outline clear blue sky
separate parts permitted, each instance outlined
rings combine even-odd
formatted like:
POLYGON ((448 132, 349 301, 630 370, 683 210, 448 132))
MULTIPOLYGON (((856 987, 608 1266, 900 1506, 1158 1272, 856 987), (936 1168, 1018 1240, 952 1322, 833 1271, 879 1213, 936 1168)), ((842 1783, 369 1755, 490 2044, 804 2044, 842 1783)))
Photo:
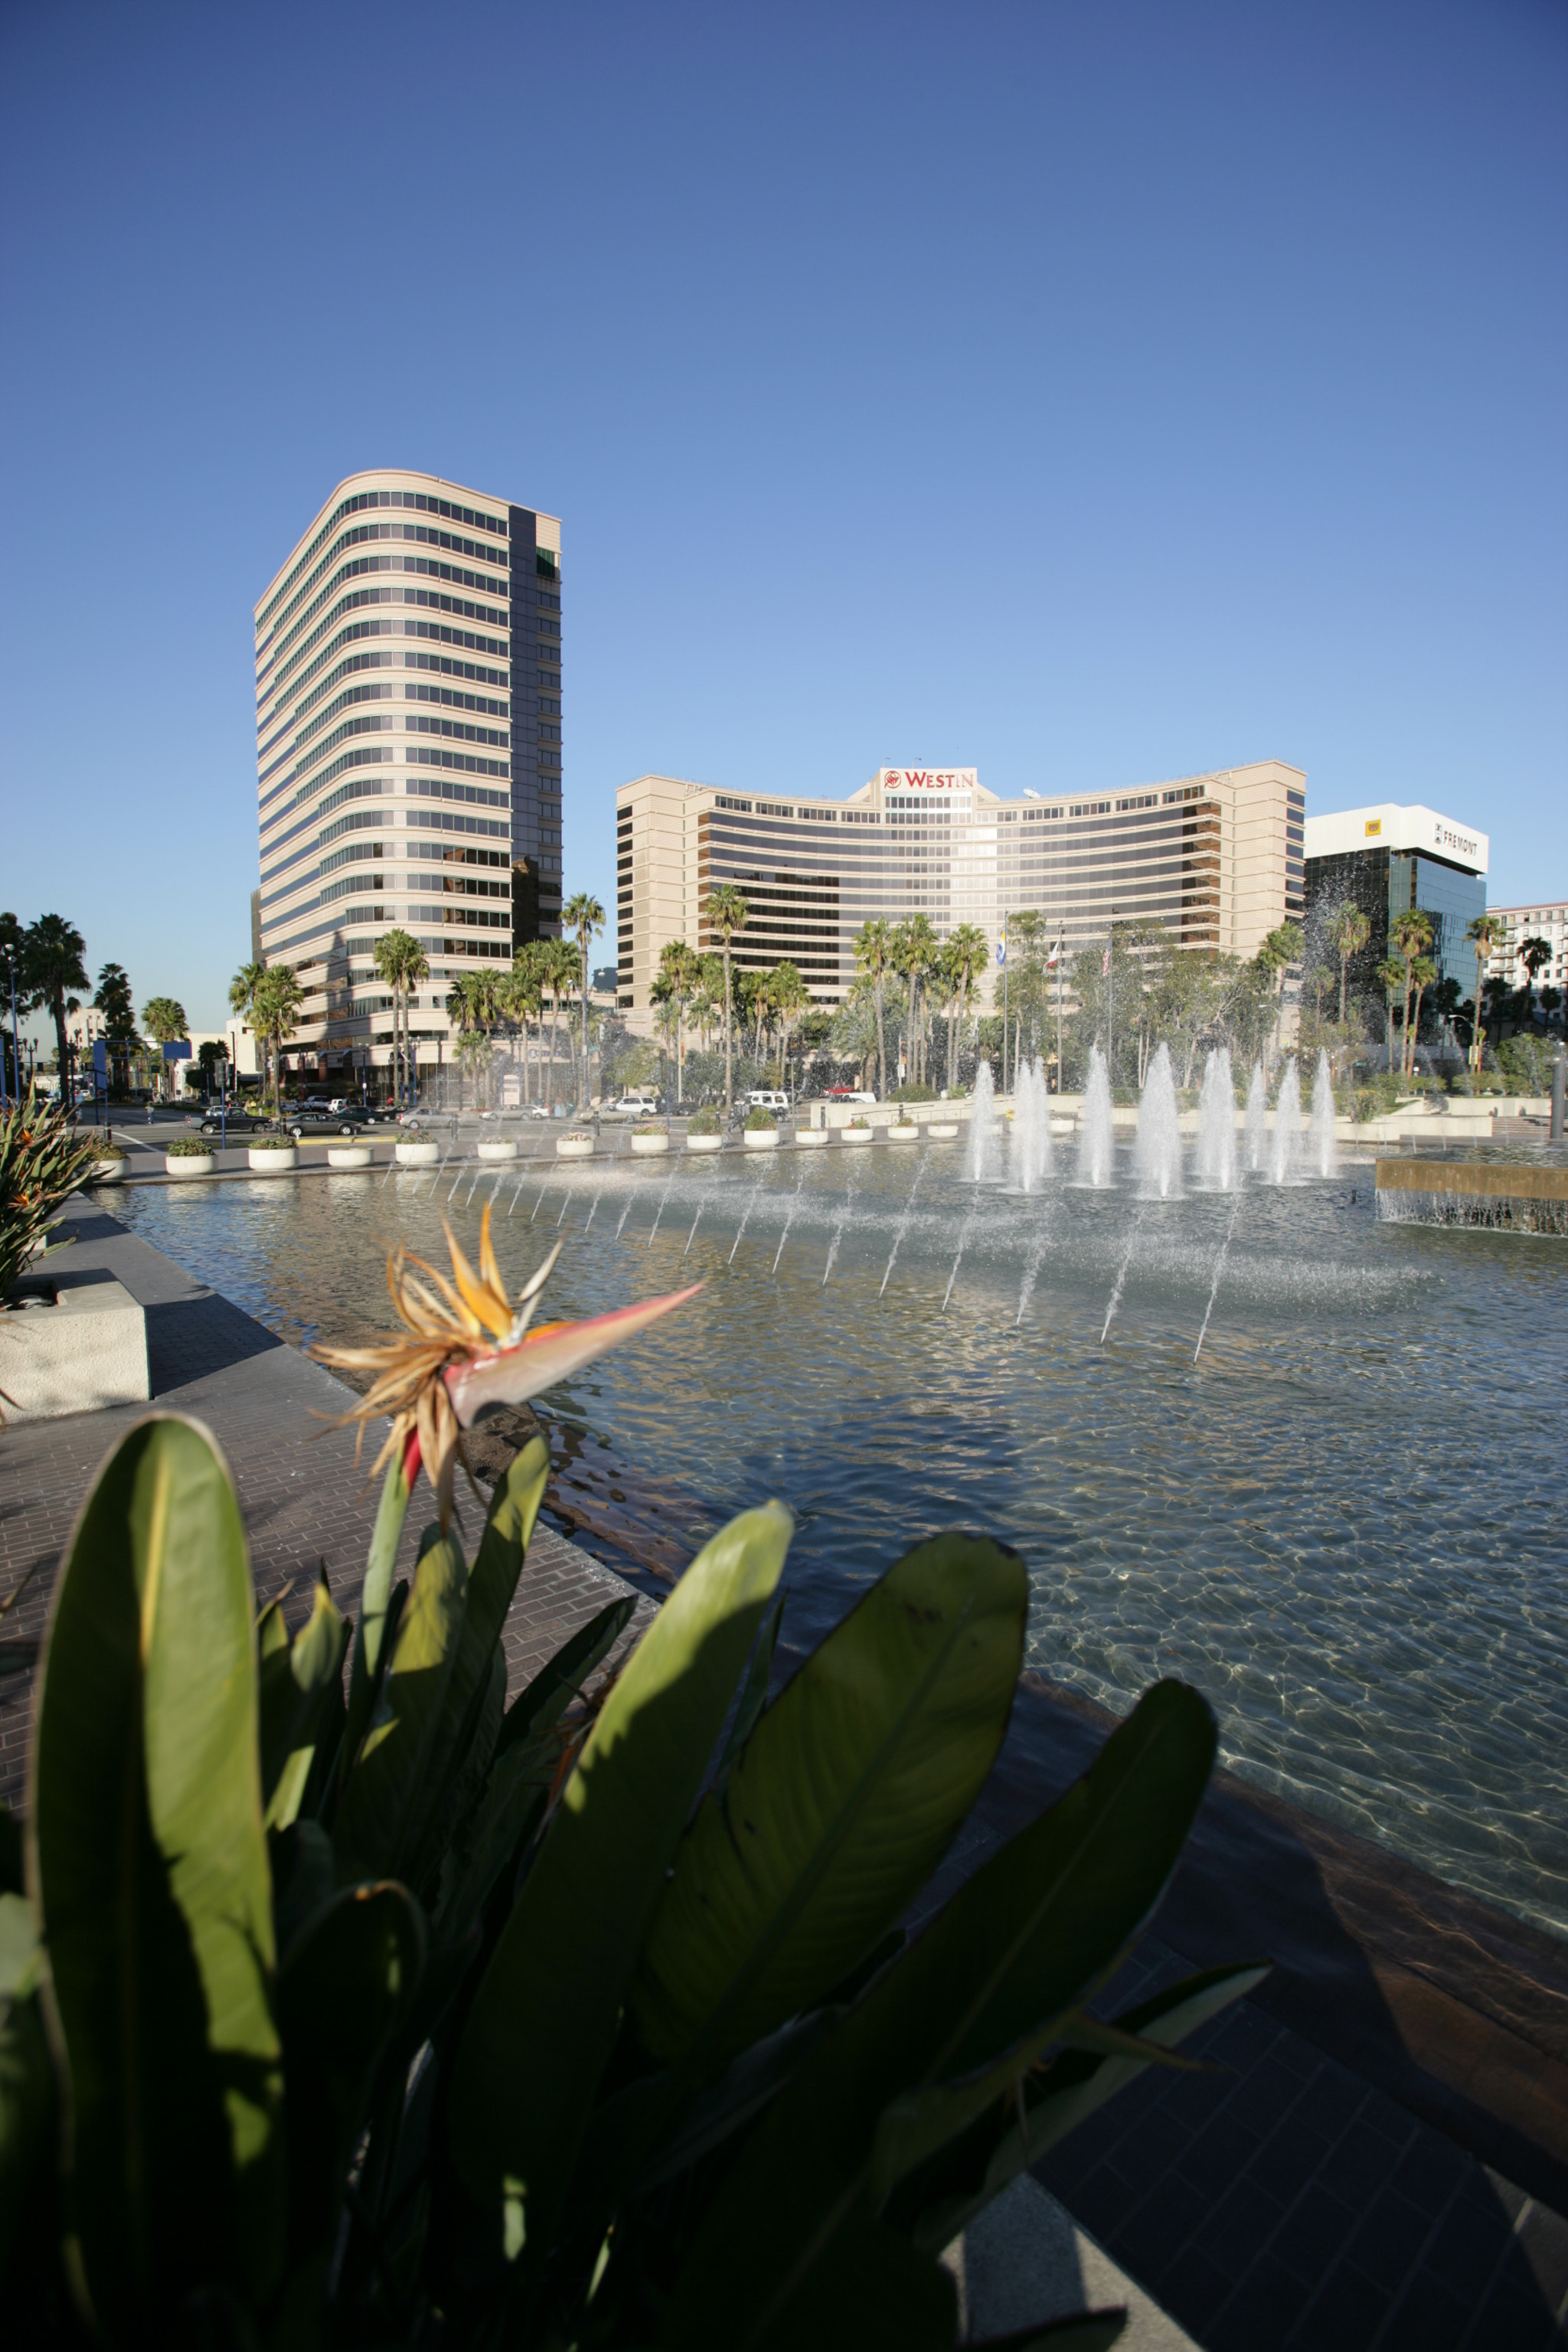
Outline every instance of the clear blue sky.
POLYGON ((1523 0, 1439 5, 784 6, 104 6, 11 2, 0 17, 5 516, 0 906, 68 915, 104 958, 212 1026, 247 942, 256 851, 250 612, 260 588, 339 478, 371 464, 424 467, 563 516, 567 881, 614 903, 613 791, 647 768, 771 792, 847 793, 882 762, 973 763, 996 791, 1110 788, 1274 754, 1309 771, 1309 810, 1419 798, 1491 832, 1494 901, 1568 890, 1564 227, 1568 227, 1568 11, 1523 0))

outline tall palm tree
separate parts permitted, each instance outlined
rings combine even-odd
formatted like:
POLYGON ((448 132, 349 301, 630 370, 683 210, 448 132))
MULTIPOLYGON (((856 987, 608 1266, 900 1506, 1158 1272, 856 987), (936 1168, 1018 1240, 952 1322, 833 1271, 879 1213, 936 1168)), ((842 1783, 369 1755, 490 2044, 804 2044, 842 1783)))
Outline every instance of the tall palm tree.
POLYGON ((784 1085, 789 1034, 792 1024, 812 1004, 809 992, 798 967, 787 958, 775 968, 771 979, 771 994, 780 1022, 779 1081, 781 1087, 784 1085))
POLYGON ((392 993, 394 1020, 393 1059, 395 1087, 398 1107, 403 1107, 408 1096, 410 1075, 406 1008, 407 992, 428 973, 428 963, 418 942, 405 929, 395 928, 377 939, 373 958, 376 971, 392 993))
POLYGON ((72 1099, 66 1022, 68 1011, 79 1008, 68 1003, 68 996, 78 990, 86 991, 91 984, 84 961, 85 941, 76 928, 57 914, 42 915, 23 935, 21 961, 28 1008, 47 1010, 56 1029, 61 1105, 68 1107, 72 1099))
POLYGON ((1532 935, 1522 939, 1516 951, 1518 960, 1524 963, 1527 972, 1526 992, 1527 1002, 1527 1023, 1532 1026, 1533 1013, 1533 982, 1541 969, 1550 963, 1552 951, 1549 940, 1538 935, 1532 935))
POLYGON ((105 1038, 110 1058, 111 1082, 121 1096, 129 1092, 129 1060, 139 1043, 136 1029, 134 1007, 129 975, 117 962, 109 961, 100 969, 92 1004, 103 1016, 105 1038))
POLYGON ((1438 980, 1440 968, 1436 961, 1423 954, 1413 959, 1410 965, 1410 974, 1414 993, 1414 1001, 1410 1018, 1409 1057, 1409 1069, 1414 1075, 1415 1048, 1418 1039, 1421 1000, 1424 992, 1438 980))
POLYGON ((667 992, 662 1000, 675 1006, 674 1052, 677 1072, 677 1102, 683 1100, 684 1044, 684 1023, 698 990, 701 961, 683 939, 668 941, 660 952, 659 976, 667 992))
MULTIPOLYGON (((166 996, 158 996, 149 1001, 143 1009, 142 1023, 149 1037, 161 1048, 165 1045, 186 1037, 188 1026, 184 1006, 177 1001, 166 996)), ((160 1074, 161 1087, 166 1096, 171 1090, 169 1064, 164 1058, 160 1074)))
POLYGON ((1478 970, 1476 1009, 1471 1050, 1475 1071, 1479 1074, 1482 1067, 1485 1042, 1484 996, 1486 982, 1486 966, 1495 950, 1506 936, 1506 925, 1502 918, 1489 913, 1472 919, 1467 929, 1466 938, 1475 950, 1478 970))
POLYGON ((572 942, 563 938, 542 941, 541 973, 543 986, 551 999, 552 1018, 546 1071, 546 1104, 553 1108, 553 1082, 560 1015, 563 999, 575 982, 579 967, 578 953, 572 942))
POLYGON ((1353 900, 1347 899, 1341 904, 1331 919, 1331 939, 1341 961, 1339 1024, 1343 1028, 1347 1016, 1348 963, 1366 947, 1371 935, 1371 920, 1353 900))
POLYGON ((1404 1033, 1402 1046, 1402 1070, 1410 1075, 1414 1070, 1414 1039, 1409 1018, 1411 995, 1413 985, 1412 968, 1416 958, 1425 956, 1433 940, 1434 928, 1431 918, 1419 908, 1412 907, 1395 916, 1390 925, 1390 941, 1405 966, 1403 1009, 1404 1033))
POLYGON ((721 885, 710 893, 704 910, 710 930, 721 939, 722 950, 725 1055, 725 1106, 727 1114, 732 1106, 732 1039, 731 972, 731 939, 744 929, 750 912, 749 904, 742 892, 732 885, 721 885))
POLYGON ((540 941, 526 942, 514 955, 511 965, 500 984, 499 1000, 507 1017, 521 1024, 522 1037, 522 1062, 520 1092, 520 1102, 525 1107, 529 1099, 529 1020, 542 1015, 543 997, 540 966, 540 941))
POLYGON ((280 1101, 280 1075, 281 1053, 285 1040, 293 1034, 304 995, 294 971, 288 964, 269 965, 257 987, 254 1003, 254 1020, 258 1034, 270 1041, 272 1048, 273 1097, 275 1105, 280 1101))
MULTIPOLYGON (((448 1015, 458 1022, 459 1030, 458 1055, 459 1069, 470 1071, 476 1079, 476 1102, 480 1075, 488 1073, 489 1052, 487 1034, 496 1013, 499 991, 495 976, 487 972, 473 971, 460 975, 447 993, 446 1007, 448 1015)), ((461 1104, 461 1082, 459 1078, 459 1108, 461 1104)))
POLYGON ((886 1099, 886 1046, 884 1012, 884 990, 887 972, 893 968, 894 940, 892 928, 884 918, 870 918, 862 927, 854 945, 857 968, 870 982, 877 1018, 879 1070, 879 1099, 886 1099))
POLYGON ((565 903, 562 918, 564 929, 574 933, 578 941, 582 976, 582 1042, 584 1108, 587 1108, 589 1059, 588 1021, 589 1003, 590 952, 593 939, 604 930, 606 919, 603 906, 590 892, 580 891, 565 903))
POLYGON ((978 974, 987 964, 990 951, 987 935, 976 924, 965 923, 955 926, 946 944, 942 976, 950 986, 947 1050, 947 1081, 951 1090, 955 1075, 956 1027, 973 1002, 978 974))
POLYGON ((251 1032, 261 1046, 261 1070, 262 1092, 265 1097, 268 1076, 265 1045, 260 1038, 255 1019, 256 993, 267 968, 264 962, 257 961, 241 964, 229 983, 227 999, 230 1009, 251 1032))
MULTIPOLYGON (((1386 1021, 1386 1066, 1389 1075, 1394 1075, 1393 1010, 1400 1001, 1402 991, 1407 991, 1408 966, 1396 958, 1389 958, 1379 963, 1376 969, 1376 977, 1384 989, 1386 1021)), ((1403 1068, 1403 1045, 1400 1063, 1403 1068)))

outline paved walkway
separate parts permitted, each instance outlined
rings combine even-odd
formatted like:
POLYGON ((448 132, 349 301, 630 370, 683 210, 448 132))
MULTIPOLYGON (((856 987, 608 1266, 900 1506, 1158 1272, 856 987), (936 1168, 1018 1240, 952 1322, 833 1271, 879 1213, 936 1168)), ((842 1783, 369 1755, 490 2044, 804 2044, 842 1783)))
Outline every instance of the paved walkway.
MULTIPOLYGON (((1152 1935, 1101 2005, 1125 2006, 1156 1983, 1226 1958, 1270 1957, 1271 1977, 1193 2042, 1215 2072, 1147 2074, 1037 2167, 1037 2178, 1206 2352, 1340 2352, 1545 2347, 1568 2340, 1568 1950, 1383 1852, 1219 1774, 1152 1935)), ((343 1608, 353 1611, 372 1522, 344 1431, 314 1435, 348 1401, 339 1382, 109 1218, 76 1203, 74 1267, 108 1269, 146 1307, 154 1402, 203 1419, 225 1450, 244 1507, 260 1601, 291 1583, 301 1615, 321 1559, 343 1608)), ((0 1431, 0 1601, 26 1585, 0 1628, 7 1640, 41 1633, 55 1569, 94 1467, 142 1407, 0 1431)), ((1113 1720, 1073 1695, 1026 1675, 1003 1759, 929 1895, 933 1904, 1082 1769, 1113 1720)), ((579 1441, 556 1455, 563 1507, 647 1587, 663 1581, 700 1506, 579 1441)), ((511 1688, 627 1581, 542 1525, 504 1633, 511 1688)), ((21 1799, 32 1678, 0 1679, 0 1798, 21 1799)), ((415 1509, 403 1545, 410 1566, 424 1515, 415 1509)))

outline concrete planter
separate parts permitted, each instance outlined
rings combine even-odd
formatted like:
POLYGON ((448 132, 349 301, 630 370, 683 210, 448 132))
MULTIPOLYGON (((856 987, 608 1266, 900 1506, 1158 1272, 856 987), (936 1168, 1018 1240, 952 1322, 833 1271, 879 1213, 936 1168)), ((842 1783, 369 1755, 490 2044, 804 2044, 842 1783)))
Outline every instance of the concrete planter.
POLYGON ((752 1151, 770 1151, 777 1149, 779 1142, 779 1130, 775 1127, 765 1130, 743 1130, 744 1149, 752 1151))
POLYGON ((216 1162, 211 1152, 198 1155, 165 1155, 165 1169, 170 1177, 178 1180, 212 1175, 216 1162))
POLYGON ((478 1159, 484 1163, 499 1163, 514 1161, 518 1156, 518 1145, 513 1139, 497 1139, 490 1140, 481 1140, 477 1146, 478 1159))
POLYGON ((701 1153, 717 1152, 722 1150, 724 1139, 722 1134, 688 1134, 685 1147, 688 1151, 701 1153))
POLYGON ((433 1140, 405 1141, 400 1139, 395 1146, 396 1162, 401 1167, 423 1168, 437 1165, 441 1156, 439 1144, 433 1140))
POLYGON ((960 1133, 959 1124, 955 1122, 934 1122, 928 1125, 925 1132, 931 1140, 948 1140, 956 1139, 960 1133))
POLYGON ((123 1181, 128 1161, 117 1157, 100 1160, 84 1181, 96 1185, 116 1184, 123 1181))
POLYGON ((795 1141, 798 1148, 819 1149, 827 1146, 831 1140, 831 1130, 825 1129, 795 1129, 795 1141))
MULTIPOLYGON (((0 1389, 5 1390, 6 1420, 51 1418, 150 1400, 144 1310, 117 1281, 91 1281, 58 1288, 52 1304, 0 1312, 0 1389)), ((49 1296, 34 1279, 34 1296, 49 1296)))
POLYGON ((858 1129, 846 1126, 839 1133, 841 1142, 849 1145, 871 1144, 875 1131, 869 1128, 858 1129))
POLYGON ((900 1122, 889 1125, 887 1130, 889 1142, 906 1144, 919 1142, 921 1131, 918 1124, 900 1122))
POLYGON ((594 1156, 595 1146, 594 1137, 563 1135, 556 1142, 556 1155, 560 1160, 585 1160, 594 1156))
POLYGON ((369 1166, 372 1161, 372 1148, 366 1144, 343 1144, 330 1146, 328 1151, 328 1165, 333 1169, 358 1169, 369 1166))
POLYGON ((247 1152, 248 1164, 252 1171, 266 1174, 286 1172, 295 1168, 298 1157, 296 1150, 291 1147, 286 1149, 249 1149, 247 1152))
POLYGON ((656 1156, 668 1153, 670 1144, 670 1138, 667 1133, 661 1132, 658 1134, 641 1135, 634 1133, 631 1139, 631 1150, 634 1156, 656 1156))

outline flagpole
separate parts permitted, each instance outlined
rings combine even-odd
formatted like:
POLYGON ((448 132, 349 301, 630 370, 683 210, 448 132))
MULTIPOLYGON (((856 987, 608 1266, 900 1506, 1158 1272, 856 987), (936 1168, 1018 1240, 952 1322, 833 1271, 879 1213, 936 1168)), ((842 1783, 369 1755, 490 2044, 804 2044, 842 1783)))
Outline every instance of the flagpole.
POLYGON ((1063 1090, 1062 1041, 1062 982, 1063 940, 1062 927, 1058 924, 1058 939, 1057 944, 1057 1020, 1058 1040, 1057 1070, 1057 1090, 1059 1096, 1063 1090))

